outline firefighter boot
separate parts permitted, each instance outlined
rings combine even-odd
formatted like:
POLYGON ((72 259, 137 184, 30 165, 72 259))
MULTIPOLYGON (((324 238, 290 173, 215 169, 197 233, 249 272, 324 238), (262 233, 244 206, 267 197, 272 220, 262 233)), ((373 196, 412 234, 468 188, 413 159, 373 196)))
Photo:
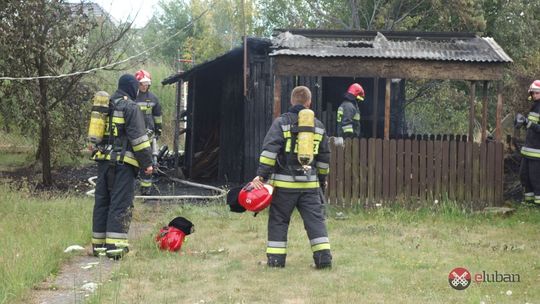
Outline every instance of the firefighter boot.
POLYGON ((286 254, 267 254, 267 263, 268 267, 277 268, 284 268, 285 266, 286 258, 286 254))
POLYGON ((116 244, 118 245, 112 244, 107 244, 106 247, 106 256, 111 259, 118 260, 122 259, 129 251, 129 248, 126 246, 122 246, 125 244, 116 244))
POLYGON ((329 249, 325 249, 323 250, 315 251, 313 254, 313 258, 315 263, 315 267, 318 269, 331 268, 332 266, 332 256, 329 249))
POLYGON ((92 255, 96 257, 99 257, 102 253, 104 256, 106 249, 105 244, 92 244, 92 255))

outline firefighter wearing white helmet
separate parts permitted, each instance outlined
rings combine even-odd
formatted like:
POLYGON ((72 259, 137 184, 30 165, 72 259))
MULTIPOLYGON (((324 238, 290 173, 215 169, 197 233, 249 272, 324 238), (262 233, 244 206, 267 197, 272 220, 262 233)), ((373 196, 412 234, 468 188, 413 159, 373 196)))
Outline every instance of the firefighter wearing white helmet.
POLYGON ((530 86, 528 90, 529 95, 528 99, 533 102, 527 117, 520 114, 516 114, 515 124, 516 128, 526 128, 526 136, 525 143, 521 150, 522 159, 520 169, 520 178, 524 191, 524 204, 540 207, 540 175, 537 173, 540 172, 540 80, 535 80, 530 86))
POLYGON ((332 258, 323 209, 323 205, 320 187, 326 185, 326 177, 329 171, 329 147, 324 125, 314 117, 313 113, 309 108, 311 104, 311 92, 306 86, 300 86, 293 89, 291 96, 291 107, 287 112, 274 120, 264 139, 262 151, 260 155, 257 176, 253 179, 252 184, 255 188, 260 189, 267 183, 273 185, 272 201, 269 209, 267 255, 267 266, 272 267, 285 267, 287 252, 287 240, 288 228, 292 212, 296 207, 302 217, 310 242, 316 268, 329 268, 332 264, 332 258), (301 146, 309 146, 309 151, 303 150, 301 146), (306 139, 308 144, 302 143, 306 139))
MULTIPOLYGON (((154 136, 158 137, 161 136, 162 130, 162 113, 161 106, 157 97, 157 96, 150 92, 151 80, 151 76, 149 72, 141 69, 134 74, 139 83, 139 92, 136 99, 136 103, 144 114, 146 129, 151 132, 154 136)), ((152 176, 148 176, 141 172, 141 195, 152 195, 153 193, 152 176)))

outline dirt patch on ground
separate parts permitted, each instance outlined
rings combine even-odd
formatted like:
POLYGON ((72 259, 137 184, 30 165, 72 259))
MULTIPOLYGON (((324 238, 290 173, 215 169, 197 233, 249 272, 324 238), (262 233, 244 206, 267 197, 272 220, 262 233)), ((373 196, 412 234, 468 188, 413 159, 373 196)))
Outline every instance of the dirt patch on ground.
MULTIPOLYGON (((114 273, 119 270, 122 260, 116 261, 105 258, 98 258, 90 255, 91 249, 88 245, 86 250, 74 253, 66 253, 74 256, 69 262, 62 265, 60 270, 57 275, 52 276, 34 288, 26 302, 38 304, 61 304, 82 303, 100 288, 102 284, 106 284, 114 273)), ((141 238, 142 236, 151 232, 152 226, 145 223, 132 222, 129 233, 129 239, 133 240, 141 238)), ((125 258, 130 258, 129 253, 125 258)))
POLYGON ((98 174, 96 164, 89 164, 73 167, 63 167, 52 170, 53 185, 50 187, 44 187, 42 183, 42 171, 34 166, 22 167, 7 171, 0 171, 0 178, 16 190, 26 190, 32 193, 45 192, 54 195, 68 192, 84 194, 89 190, 93 188, 87 179, 98 174))
MULTIPOLYGON (((42 183, 42 172, 37 168, 32 166, 19 168, 7 171, 0 171, 0 179, 7 183, 15 190, 25 190, 34 193, 55 195, 62 194, 69 192, 83 195, 94 187, 87 179, 97 175, 97 164, 88 164, 74 167, 63 167, 52 170, 53 184, 51 187, 44 187, 42 183)), ((153 195, 171 196, 176 195, 184 195, 213 196, 220 193, 212 190, 190 185, 188 185, 173 181, 169 176, 173 177, 172 173, 166 172, 154 176, 154 190, 153 195)), ((214 182, 205 182, 205 184, 221 188, 230 188, 230 186, 214 182)), ((136 185, 136 195, 139 195, 139 187, 136 185)))

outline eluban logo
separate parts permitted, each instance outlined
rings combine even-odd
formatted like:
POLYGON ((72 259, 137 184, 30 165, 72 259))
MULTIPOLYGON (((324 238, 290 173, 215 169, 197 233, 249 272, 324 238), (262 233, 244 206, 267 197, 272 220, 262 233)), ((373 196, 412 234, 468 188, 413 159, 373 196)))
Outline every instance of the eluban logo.
POLYGON ((471 282, 471 274, 467 269, 460 267, 456 268, 455 268, 451 271, 450 272, 448 276, 449 283, 451 287, 457 290, 463 290, 467 288, 470 284, 471 282))
POLYGON ((490 273, 484 270, 480 273, 475 273, 474 275, 469 271, 463 267, 459 267, 453 269, 448 276, 449 283, 451 287, 457 290, 463 290, 467 288, 470 284, 472 280, 476 283, 513 283, 517 282, 519 283, 521 279, 519 274, 499 273, 498 271, 494 271, 494 273, 490 273))

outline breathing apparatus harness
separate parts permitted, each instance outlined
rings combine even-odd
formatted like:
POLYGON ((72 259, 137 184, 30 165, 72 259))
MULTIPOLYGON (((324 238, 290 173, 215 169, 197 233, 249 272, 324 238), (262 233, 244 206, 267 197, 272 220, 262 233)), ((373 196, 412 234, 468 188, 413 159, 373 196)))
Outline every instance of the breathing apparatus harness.
POLYGON ((304 109, 298 112, 296 119, 290 112, 283 114, 287 122, 290 126, 290 134, 291 132, 289 151, 286 151, 287 144, 284 148, 285 165, 281 164, 279 157, 277 159, 277 164, 283 169, 289 172, 297 182, 297 176, 302 175, 307 176, 312 168, 310 165, 313 161, 314 157, 314 141, 315 127, 314 112, 309 109, 304 109), (295 156, 295 150, 297 155, 295 156))
POLYGON ((109 101, 107 114, 108 123, 107 128, 103 128, 103 133, 101 134, 101 138, 108 133, 107 143, 100 141, 96 143, 96 148, 92 154, 92 158, 98 151, 104 155, 109 155, 110 159, 109 163, 110 167, 107 173, 107 183, 109 191, 111 191, 114 185, 116 164, 123 165, 128 143, 128 139, 126 135, 120 136, 118 127, 113 122, 113 118, 117 103, 127 98, 124 97, 109 101))

